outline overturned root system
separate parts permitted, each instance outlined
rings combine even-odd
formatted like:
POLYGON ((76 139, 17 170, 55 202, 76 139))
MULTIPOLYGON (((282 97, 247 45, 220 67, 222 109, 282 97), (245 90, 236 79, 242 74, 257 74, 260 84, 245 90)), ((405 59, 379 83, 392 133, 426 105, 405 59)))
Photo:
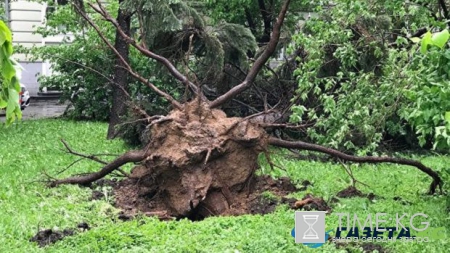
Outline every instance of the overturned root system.
MULTIPOLYGON (((437 187, 443 184, 438 174, 421 163, 413 160, 384 157, 357 157, 348 155, 338 151, 317 145, 301 142, 289 142, 269 137, 261 126, 254 122, 241 118, 227 117, 224 112, 218 109, 211 109, 208 104, 197 100, 184 104, 183 109, 175 109, 165 117, 164 121, 149 125, 149 144, 142 150, 128 152, 107 164, 100 171, 90 174, 51 181, 51 185, 68 184, 87 185, 118 169, 124 164, 131 162, 137 163, 121 188, 115 190, 120 193, 116 201, 125 210, 159 213, 169 217, 189 217, 199 214, 204 217, 213 215, 240 214, 244 210, 251 211, 244 203, 253 201, 247 197, 254 191, 251 181, 258 166, 258 154, 267 152, 268 145, 322 152, 341 159, 361 163, 377 163, 388 162, 414 166, 432 177, 433 181, 430 187, 430 193, 434 193, 437 187), (246 192, 246 197, 237 196, 246 192), (248 199, 243 202, 236 199, 248 199)), ((99 160, 90 156, 83 156, 88 159, 99 160)))

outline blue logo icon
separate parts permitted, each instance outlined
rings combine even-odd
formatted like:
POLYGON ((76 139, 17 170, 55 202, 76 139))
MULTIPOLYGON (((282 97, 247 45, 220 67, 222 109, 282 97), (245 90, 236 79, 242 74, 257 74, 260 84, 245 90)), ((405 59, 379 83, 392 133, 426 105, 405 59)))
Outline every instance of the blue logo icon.
MULTIPOLYGON (((302 243, 305 245, 310 248, 317 248, 323 245, 325 243, 302 243)), ((325 232, 325 241, 327 241, 329 237, 329 233, 330 233, 334 230, 329 230, 325 232)), ((291 236, 295 238, 295 229, 294 227, 291 231, 291 236)))

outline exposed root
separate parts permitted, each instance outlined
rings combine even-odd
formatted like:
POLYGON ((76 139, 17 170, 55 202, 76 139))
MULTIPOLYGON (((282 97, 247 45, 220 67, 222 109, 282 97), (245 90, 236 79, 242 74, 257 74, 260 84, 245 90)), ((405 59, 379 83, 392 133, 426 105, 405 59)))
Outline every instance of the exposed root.
POLYGON ((359 163, 390 163, 406 165, 412 166, 417 168, 428 175, 433 179, 429 189, 429 194, 433 194, 436 192, 436 188, 439 187, 440 193, 443 193, 442 188, 443 182, 438 173, 422 164, 421 162, 414 160, 402 158, 384 157, 373 157, 369 156, 363 157, 359 157, 346 154, 337 150, 325 147, 320 145, 308 143, 300 141, 287 141, 276 138, 271 137, 268 141, 270 145, 287 148, 294 149, 299 149, 312 151, 324 153, 344 160, 359 163))
POLYGON ((93 182, 104 177, 124 165, 131 162, 140 162, 146 157, 147 153, 145 150, 137 150, 135 151, 130 151, 120 156, 113 161, 105 165, 100 171, 79 176, 75 176, 63 179, 55 180, 49 180, 49 187, 54 187, 61 184, 71 184, 88 185, 93 182))
MULTIPOLYGON (((107 165, 108 163, 104 161, 99 159, 99 158, 94 155, 88 155, 80 153, 73 151, 64 139, 61 139, 61 141, 67 150, 68 153, 77 156, 97 162, 101 164, 107 165)), ((72 163, 71 165, 73 165, 72 163)))

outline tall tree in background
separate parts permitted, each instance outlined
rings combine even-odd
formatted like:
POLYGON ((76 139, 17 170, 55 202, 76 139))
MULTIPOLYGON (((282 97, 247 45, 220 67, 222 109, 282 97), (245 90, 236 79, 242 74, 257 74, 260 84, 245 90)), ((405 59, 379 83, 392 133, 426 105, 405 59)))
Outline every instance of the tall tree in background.
MULTIPOLYGON (((121 119, 127 114, 127 102, 129 99, 126 94, 126 90, 128 89, 128 71, 126 70, 124 62, 129 63, 129 45, 123 36, 122 37, 117 29, 115 40, 115 48, 119 54, 116 56, 113 79, 114 83, 112 83, 112 104, 110 113, 108 130, 106 138, 111 139, 116 136, 116 126, 121 123, 121 119)), ((119 7, 117 17, 117 22, 120 28, 127 36, 131 35, 130 25, 131 27, 131 13, 120 6, 125 0, 119 0, 119 7)))

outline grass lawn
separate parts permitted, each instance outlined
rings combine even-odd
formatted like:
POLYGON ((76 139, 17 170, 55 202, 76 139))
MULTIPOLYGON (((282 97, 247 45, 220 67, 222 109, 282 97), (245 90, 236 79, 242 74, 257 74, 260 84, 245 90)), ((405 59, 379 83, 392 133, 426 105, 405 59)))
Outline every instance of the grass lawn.
MULTIPOLYGON (((301 244, 295 244, 290 232, 294 225, 294 211, 285 206, 279 206, 274 213, 263 216, 217 217, 198 222, 186 220, 175 222, 161 222, 153 218, 142 217, 126 223, 116 219, 118 211, 110 204, 113 196, 109 196, 104 200, 90 201, 92 189, 73 186, 61 186, 57 188, 47 188, 39 180, 45 179, 43 172, 60 178, 73 174, 98 170, 98 164, 85 161, 77 163, 67 171, 57 174, 76 159, 62 151, 61 137, 75 150, 86 153, 104 153, 119 154, 128 148, 119 140, 109 141, 105 140, 107 125, 102 123, 77 122, 49 119, 47 120, 25 121, 8 128, 0 127, 0 252, 277 252, 347 252, 345 248, 336 248, 336 244, 328 243, 317 249, 311 249, 301 244), (75 228, 79 222, 87 222, 93 229, 63 239, 55 244, 42 248, 28 241, 39 229, 50 228, 56 229, 75 228)), ((333 213, 355 213, 364 218, 368 214, 385 213, 389 215, 423 213, 427 214, 430 227, 445 227, 447 231, 444 239, 431 239, 429 243, 406 242, 392 242, 380 244, 391 252, 447 252, 450 247, 450 225, 448 196, 429 196, 425 194, 431 181, 429 177, 412 167, 383 164, 377 165, 352 166, 355 178, 371 186, 357 185, 365 193, 372 193, 377 196, 374 201, 363 198, 343 199, 332 205, 333 213), (393 200, 400 196, 404 202, 393 200)), ((351 183, 348 176, 340 164, 298 161, 276 154, 272 159, 275 163, 284 167, 285 171, 277 169, 272 171, 263 163, 261 171, 277 177, 287 176, 299 184, 302 180, 310 180, 314 185, 307 190, 294 193, 293 197, 302 198, 307 192, 328 200, 351 183)), ((450 156, 437 156, 418 157, 422 162, 436 170, 443 171, 449 167, 450 156)), ((326 228, 335 230, 338 225, 337 215, 328 215, 326 221, 326 228)), ((359 246, 350 249, 355 252, 360 252, 359 246)))

